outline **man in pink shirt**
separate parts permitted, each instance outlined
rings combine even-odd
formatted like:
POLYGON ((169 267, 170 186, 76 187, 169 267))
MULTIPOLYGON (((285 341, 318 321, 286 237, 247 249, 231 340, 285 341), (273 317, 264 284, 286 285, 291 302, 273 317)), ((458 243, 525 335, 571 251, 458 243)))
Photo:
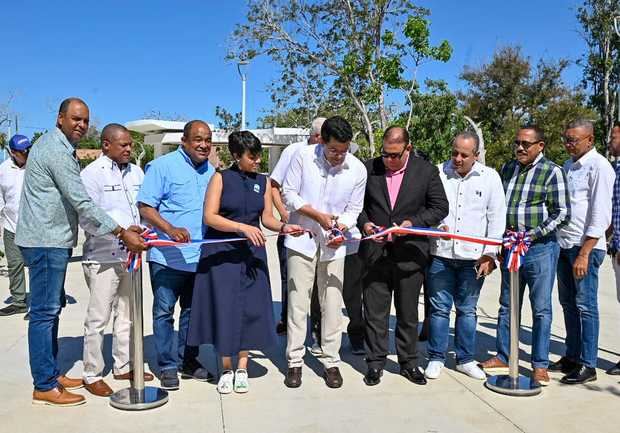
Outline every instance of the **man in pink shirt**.
MULTIPOLYGON (((389 239, 361 242, 359 256, 364 261, 366 272, 363 281, 363 300, 366 326, 367 362, 369 368, 363 380, 368 386, 377 385, 380 381, 389 350, 389 318, 393 292, 397 320, 395 332, 396 348, 401 375, 415 384, 424 385, 426 381, 418 366, 417 342, 418 300, 429 256, 429 240, 423 237, 402 236, 389 239)), ((412 152, 408 133, 405 128, 392 126, 384 132, 381 156, 365 162, 368 173, 363 209, 358 219, 358 227, 368 236, 380 227, 389 227, 394 225, 430 227, 435 226, 448 214, 448 203, 437 167, 412 152)))

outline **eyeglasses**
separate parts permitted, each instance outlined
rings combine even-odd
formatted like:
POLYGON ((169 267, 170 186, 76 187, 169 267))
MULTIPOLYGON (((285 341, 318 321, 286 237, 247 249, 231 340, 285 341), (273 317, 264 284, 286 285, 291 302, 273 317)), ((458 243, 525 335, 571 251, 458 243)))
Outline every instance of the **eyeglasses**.
POLYGON ((348 153, 348 149, 344 151, 339 151, 335 149, 329 147, 325 147, 325 152, 331 155, 336 156, 344 156, 348 153))
POLYGON ((523 147, 524 150, 528 150, 533 145, 541 142, 541 140, 536 141, 532 142, 525 140, 516 140, 513 142, 513 146, 516 150, 516 148, 523 147))
POLYGON ((583 140, 590 137, 590 135, 588 135, 580 138, 578 137, 562 136, 562 141, 564 144, 575 145, 582 141, 583 140))
POLYGON ((404 152, 408 149, 405 148, 404 150, 399 153, 390 153, 383 151, 380 153, 381 157, 387 159, 399 159, 403 156, 404 152))

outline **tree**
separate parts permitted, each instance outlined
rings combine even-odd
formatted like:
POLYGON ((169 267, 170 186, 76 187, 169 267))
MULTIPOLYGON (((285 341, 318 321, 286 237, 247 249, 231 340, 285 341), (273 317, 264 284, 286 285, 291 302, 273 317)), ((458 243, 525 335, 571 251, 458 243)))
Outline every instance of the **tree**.
POLYGON ((375 152, 376 130, 384 130, 393 116, 385 99, 395 90, 411 96, 417 87, 416 69, 425 62, 432 60, 448 61, 452 49, 446 40, 435 46, 431 45, 427 10, 416 6, 410 0, 327 0, 308 2, 301 0, 250 0, 247 23, 238 25, 233 34, 229 59, 248 60, 258 55, 268 55, 281 69, 273 102, 278 106, 297 96, 298 107, 304 108, 310 113, 319 113, 318 108, 325 102, 319 95, 329 95, 330 101, 343 99, 354 108, 362 124, 370 156, 375 152), (413 73, 408 77, 404 76, 408 66, 413 73))
POLYGON ((533 67, 529 58, 524 55, 519 47, 504 47, 495 52, 491 62, 475 69, 466 67, 460 77, 467 85, 466 91, 459 94, 462 105, 463 112, 480 124, 484 132, 487 151, 487 164, 498 168, 513 155, 511 144, 519 127, 527 123, 536 123, 546 132, 546 155, 560 164, 567 156, 561 141, 561 134, 566 123, 577 117, 595 118, 596 114, 585 105, 586 96, 581 89, 568 87, 562 79, 562 73, 568 65, 567 60, 549 61, 541 60, 533 67))
POLYGON ((614 28, 614 18, 620 10, 620 0, 586 0, 577 11, 577 18, 583 29, 582 35, 588 47, 580 62, 584 70, 583 83, 591 89, 590 103, 595 109, 600 119, 600 137, 606 153, 611 137, 611 133, 617 112, 618 88, 620 84, 620 39, 616 34, 614 28))

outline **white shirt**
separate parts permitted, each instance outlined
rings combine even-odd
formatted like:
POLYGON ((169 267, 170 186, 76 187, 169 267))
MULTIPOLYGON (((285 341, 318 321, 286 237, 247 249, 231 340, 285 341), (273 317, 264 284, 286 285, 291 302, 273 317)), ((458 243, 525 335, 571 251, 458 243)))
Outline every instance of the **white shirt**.
POLYGON ((595 249, 606 250, 606 242, 605 231, 611 225, 613 185, 615 180, 615 173, 609 161, 593 148, 576 161, 570 159, 565 162, 564 167, 567 177, 571 209, 569 223, 558 230, 557 237, 560 247, 566 249, 576 246, 581 246, 587 237, 598 238, 595 249))
MULTIPOLYGON (((144 177, 143 169, 133 164, 128 164, 123 170, 107 156, 102 154, 99 158, 88 165, 81 173, 81 178, 88 193, 96 204, 101 208, 122 227, 126 228, 132 225, 140 224, 140 218, 138 209, 136 205, 136 198, 144 177)), ((119 241, 112 233, 101 236, 94 236, 89 233, 93 229, 82 220, 81 225, 86 234, 86 240, 83 247, 83 262, 112 263, 127 260, 127 254, 126 250, 121 250, 119 241)))
MULTIPOLYGON (((505 230, 506 218, 506 200, 502 182, 498 172, 476 161, 470 171, 465 177, 461 177, 454 168, 451 159, 438 166, 440 176, 449 204, 449 213, 442 221, 442 225, 448 225, 449 231, 463 234, 501 239, 505 230)), ((496 257, 499 247, 489 246, 456 240, 431 239, 431 254, 450 259, 477 260, 483 255, 496 257)))
POLYGON ((284 180, 283 191, 284 201, 291 213, 290 220, 291 224, 298 224, 312 232, 314 236, 307 234, 298 237, 286 236, 285 246, 310 258, 314 257, 320 247, 320 261, 328 261, 342 258, 357 251, 357 242, 349 242, 335 249, 326 246, 327 234, 317 222, 301 214, 297 210, 305 205, 309 205, 316 210, 338 216, 338 223, 343 224, 349 229, 346 234, 347 239, 360 238, 360 233, 356 226, 358 217, 363 208, 363 203, 367 174, 365 166, 353 154, 347 153, 343 164, 336 167, 331 166, 324 157, 322 144, 308 146, 300 150, 290 164, 288 172, 284 180))
POLYGON ((309 145, 307 141, 302 141, 291 144, 284 148, 270 176, 270 178, 282 186, 285 178, 290 166, 291 162, 297 154, 298 151, 304 148, 309 145))
POLYGON ((4 219, 3 228, 15 234, 18 217, 18 213, 24 178, 25 170, 25 165, 21 168, 16 165, 10 157, 0 165, 0 211, 4 219))

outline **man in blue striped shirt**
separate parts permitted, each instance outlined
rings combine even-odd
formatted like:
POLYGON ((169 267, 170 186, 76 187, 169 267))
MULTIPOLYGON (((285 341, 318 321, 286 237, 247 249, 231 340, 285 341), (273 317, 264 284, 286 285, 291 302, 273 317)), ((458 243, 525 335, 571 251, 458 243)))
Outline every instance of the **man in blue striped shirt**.
MULTIPOLYGON (((617 295, 618 300, 620 303, 620 163, 616 160, 615 167, 616 180, 613 187, 612 210, 611 241, 609 247, 609 252, 612 258, 612 263, 615 275, 617 295)), ((616 124, 612 131, 612 135, 609 147, 609 152, 611 156, 616 158, 620 157, 620 124, 616 124)), ((620 375, 620 361, 615 365, 607 370, 607 374, 614 375, 620 375)))

